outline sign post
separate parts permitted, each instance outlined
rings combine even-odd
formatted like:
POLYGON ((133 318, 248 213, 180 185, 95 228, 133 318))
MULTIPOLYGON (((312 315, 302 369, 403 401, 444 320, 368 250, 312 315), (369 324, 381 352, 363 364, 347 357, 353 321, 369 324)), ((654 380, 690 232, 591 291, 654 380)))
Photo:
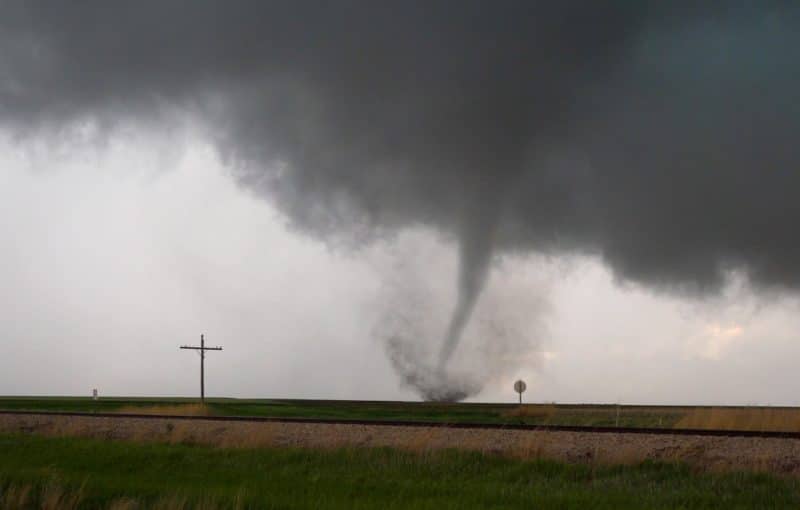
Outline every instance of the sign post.
POLYGON ((521 380, 517 380, 514 384, 514 389, 519 395, 519 403, 521 406, 522 402, 522 394, 526 389, 526 384, 525 382, 521 380))

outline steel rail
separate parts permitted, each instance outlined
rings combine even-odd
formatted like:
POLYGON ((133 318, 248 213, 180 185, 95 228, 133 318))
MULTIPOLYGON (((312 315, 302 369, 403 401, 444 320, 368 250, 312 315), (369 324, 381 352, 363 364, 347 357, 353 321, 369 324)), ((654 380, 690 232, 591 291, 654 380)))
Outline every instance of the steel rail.
POLYGON ((416 427, 463 429, 482 429, 587 433, 612 434, 638 434, 688 436, 800 439, 800 432, 735 430, 650 428, 632 427, 544 425, 501 423, 434 422, 418 421, 376 420, 275 417, 170 415, 122 413, 103 413, 50 411, 0 410, 0 415, 23 415, 69 417, 107 418, 122 419, 148 419, 194 421, 280 423, 374 426, 416 427))

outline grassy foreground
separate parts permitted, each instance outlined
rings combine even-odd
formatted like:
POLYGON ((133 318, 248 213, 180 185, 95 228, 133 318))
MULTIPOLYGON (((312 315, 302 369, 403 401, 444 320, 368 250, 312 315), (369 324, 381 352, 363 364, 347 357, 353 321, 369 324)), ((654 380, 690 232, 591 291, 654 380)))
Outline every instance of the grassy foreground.
POLYGON ((454 451, 423 454, 384 449, 320 451, 289 449, 223 449, 190 445, 122 442, 33 436, 0 436, 0 508, 113 508, 118 509, 149 508, 464 508, 586 509, 796 508, 800 507, 800 482, 763 475, 694 473, 684 466, 661 464, 610 467, 567 465, 546 461, 525 461, 454 451))

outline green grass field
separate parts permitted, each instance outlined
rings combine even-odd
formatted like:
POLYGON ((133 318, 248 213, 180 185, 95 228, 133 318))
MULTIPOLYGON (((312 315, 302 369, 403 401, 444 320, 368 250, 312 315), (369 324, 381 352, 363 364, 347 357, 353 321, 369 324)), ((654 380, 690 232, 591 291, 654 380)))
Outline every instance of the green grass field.
POLYGON ((288 449, 222 449, 192 445, 176 445, 30 436, 0 436, 0 504, 5 508, 142 508, 414 508, 624 509, 628 508, 671 509, 800 508, 800 485, 798 481, 753 474, 702 474, 678 465, 658 464, 612 467, 561 464, 547 461, 524 461, 466 452, 414 453, 383 449, 321 451, 288 449))
MULTIPOLYGON (((207 399, 209 412, 214 415, 229 416, 324 418, 367 420, 397 420, 458 423, 513 423, 604 426, 671 427, 686 413, 687 408, 669 407, 596 405, 564 405, 548 404, 519 406, 512 404, 399 402, 344 401, 326 400, 230 399, 213 399, 207 399)), ((137 408, 142 409, 168 405, 172 406, 196 402, 196 399, 167 398, 102 398, 96 402, 84 397, 0 397, 0 409, 99 412, 136 412, 137 408)))
POLYGON ((185 398, 154 398, 106 397, 96 401, 86 397, 0 397, 0 409, 96 412, 157 413, 170 414, 206 414, 222 416, 316 418, 364 420, 392 420, 453 423, 496 423, 507 424, 681 428, 703 428, 800 432, 800 408, 778 407, 720 407, 603 405, 585 404, 537 404, 451 403, 372 401, 250 399, 216 398, 207 399, 208 406, 197 406, 197 399, 185 398))

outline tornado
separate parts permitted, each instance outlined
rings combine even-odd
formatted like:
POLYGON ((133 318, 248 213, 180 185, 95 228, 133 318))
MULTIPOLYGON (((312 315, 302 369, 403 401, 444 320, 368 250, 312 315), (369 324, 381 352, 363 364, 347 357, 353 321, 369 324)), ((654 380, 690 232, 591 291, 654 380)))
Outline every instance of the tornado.
MULTIPOLYGON (((457 297, 448 327, 445 333, 438 360, 438 370, 444 374, 447 364, 457 347, 488 278, 491 260, 494 249, 496 227, 500 215, 499 198, 486 202, 476 200, 471 203, 471 207, 464 214, 459 239, 459 267, 457 283, 457 297)), ((491 185, 491 196, 502 195, 507 183, 505 179, 495 178, 491 185)))
POLYGON ((485 226, 477 231, 471 231, 460 240, 459 255, 458 294, 456 303, 441 348, 438 361, 438 367, 443 372, 459 342, 477 301, 484 287, 487 280, 492 252, 492 230, 485 226))

